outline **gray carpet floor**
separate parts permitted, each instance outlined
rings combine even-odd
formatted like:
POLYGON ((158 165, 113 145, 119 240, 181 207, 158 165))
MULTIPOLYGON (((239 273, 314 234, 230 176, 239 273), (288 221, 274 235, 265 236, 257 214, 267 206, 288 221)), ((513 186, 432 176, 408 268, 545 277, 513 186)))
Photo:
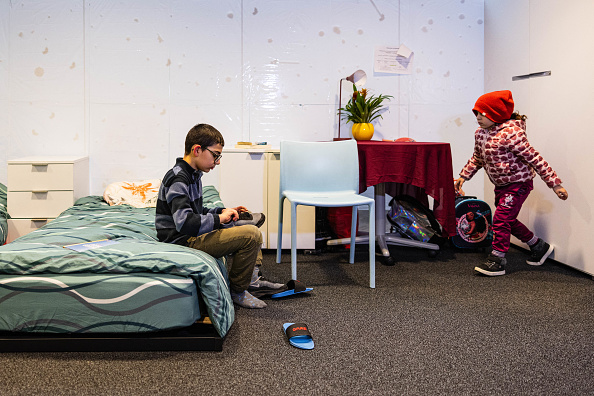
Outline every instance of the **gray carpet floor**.
MULTIPOLYGON (((485 253, 445 249, 437 258, 429 258, 426 251, 408 248, 390 247, 398 262, 393 268, 377 264, 377 289, 369 289, 366 246, 361 246, 354 264, 349 264, 347 250, 330 251, 317 255, 299 254, 298 279, 314 289, 311 293, 273 301, 263 310, 237 309, 235 322, 224 342, 222 352, 48 353, 0 354, 0 394, 5 395, 193 395, 284 394, 317 395, 369 394, 380 395, 582 395, 594 393, 594 285, 592 277, 549 260, 543 267, 530 267, 524 263, 525 253, 514 248, 508 255, 508 275, 495 278, 474 276, 473 265, 484 259, 485 253), (284 322, 307 322, 316 342, 314 350, 300 350, 290 346, 281 330, 284 322)), ((281 264, 274 263, 274 252, 266 253, 264 271, 267 277, 284 282, 290 278, 290 254, 285 253, 281 264)))

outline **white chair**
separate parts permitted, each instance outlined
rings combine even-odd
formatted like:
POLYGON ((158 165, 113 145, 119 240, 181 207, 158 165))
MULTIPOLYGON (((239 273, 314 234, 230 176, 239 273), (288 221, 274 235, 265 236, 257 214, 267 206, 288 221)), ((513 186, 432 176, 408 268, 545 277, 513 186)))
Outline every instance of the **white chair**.
POLYGON ((277 256, 277 263, 281 262, 283 218, 283 205, 285 198, 291 203, 291 253, 292 279, 297 280, 297 256, 296 252, 297 224, 297 206, 302 205, 326 207, 339 207, 352 206, 351 242, 350 247, 350 264, 354 262, 357 215, 358 207, 366 204, 369 208, 369 247, 370 288, 375 288, 375 221, 375 203, 373 198, 368 198, 358 194, 359 184, 359 172, 357 144, 355 140, 346 140, 331 142, 303 142, 281 141, 280 146, 280 173, 279 214, 277 256))

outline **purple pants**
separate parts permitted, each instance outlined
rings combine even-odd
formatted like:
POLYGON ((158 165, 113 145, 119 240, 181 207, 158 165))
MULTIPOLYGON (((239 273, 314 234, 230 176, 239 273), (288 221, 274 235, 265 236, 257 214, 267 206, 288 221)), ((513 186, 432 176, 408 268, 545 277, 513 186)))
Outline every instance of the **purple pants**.
POLYGON ((517 218, 523 204, 533 188, 533 180, 524 182, 514 183, 499 187, 495 186, 495 201, 496 209, 493 218, 493 233, 494 233, 492 246, 493 250, 505 253, 509 250, 511 234, 526 244, 535 235, 523 224, 517 218))

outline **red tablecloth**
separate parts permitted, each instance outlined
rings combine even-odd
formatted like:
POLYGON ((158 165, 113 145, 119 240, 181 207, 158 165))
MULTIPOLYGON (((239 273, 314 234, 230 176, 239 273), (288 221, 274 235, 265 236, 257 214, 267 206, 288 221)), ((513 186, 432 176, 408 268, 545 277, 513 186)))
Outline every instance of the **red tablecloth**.
POLYGON ((434 199, 433 212, 447 235, 451 236, 456 234, 455 203, 455 193, 453 185, 453 175, 451 151, 449 143, 418 142, 408 142, 404 143, 376 141, 358 141, 360 179, 359 184, 360 192, 379 183, 386 183, 386 192, 392 195, 391 191, 395 191, 399 186, 392 183, 402 183, 418 187, 434 199))

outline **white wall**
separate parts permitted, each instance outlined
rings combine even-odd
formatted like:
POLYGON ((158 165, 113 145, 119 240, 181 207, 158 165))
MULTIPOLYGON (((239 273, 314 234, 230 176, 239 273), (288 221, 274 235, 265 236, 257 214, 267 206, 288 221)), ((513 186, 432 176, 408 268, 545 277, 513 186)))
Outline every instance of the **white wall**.
MULTIPOLYGON (((36 1, 0 0, 0 182, 6 182, 6 160, 26 155, 90 155, 92 194, 100 194, 108 182, 161 177, 183 151, 183 140, 188 129, 198 122, 210 123, 223 132, 228 147, 241 140, 266 141, 277 147, 281 139, 310 140, 329 140, 337 135, 338 81, 360 68, 368 73, 367 87, 372 93, 395 95, 383 120, 376 124, 376 139, 409 136, 421 141, 451 142, 456 174, 470 155, 475 124, 470 108, 483 89, 483 0, 420 1, 414 0, 222 0, 212 1, 164 0, 106 1, 58 0, 36 1), (415 52, 412 75, 381 75, 373 72, 373 54, 375 45, 397 46, 403 42, 415 52)), ((351 87, 344 83, 342 104, 347 102, 351 87)), ((341 136, 350 133, 350 125, 341 125, 341 136)), ((482 183, 475 184, 476 193, 482 193, 482 183)))
MULTIPOLYGON (((590 0, 571 0, 560 2, 553 0, 486 0, 485 5, 485 90, 510 89, 514 94, 517 109, 528 116, 527 131, 529 140, 559 175, 569 194, 568 201, 562 201, 537 177, 534 182, 535 187, 522 210, 520 219, 541 237, 556 245, 554 259, 594 275, 594 245, 591 241, 590 231, 594 225, 593 185, 591 173, 594 163, 591 147, 592 137, 591 126, 594 122, 594 79, 590 76, 594 58, 589 40, 594 36, 594 26, 590 21, 594 13, 594 3, 590 0), (511 76, 539 72, 548 70, 552 71, 552 76, 512 82, 511 76)), ((490 185, 486 185, 485 194, 492 196, 490 185)))

